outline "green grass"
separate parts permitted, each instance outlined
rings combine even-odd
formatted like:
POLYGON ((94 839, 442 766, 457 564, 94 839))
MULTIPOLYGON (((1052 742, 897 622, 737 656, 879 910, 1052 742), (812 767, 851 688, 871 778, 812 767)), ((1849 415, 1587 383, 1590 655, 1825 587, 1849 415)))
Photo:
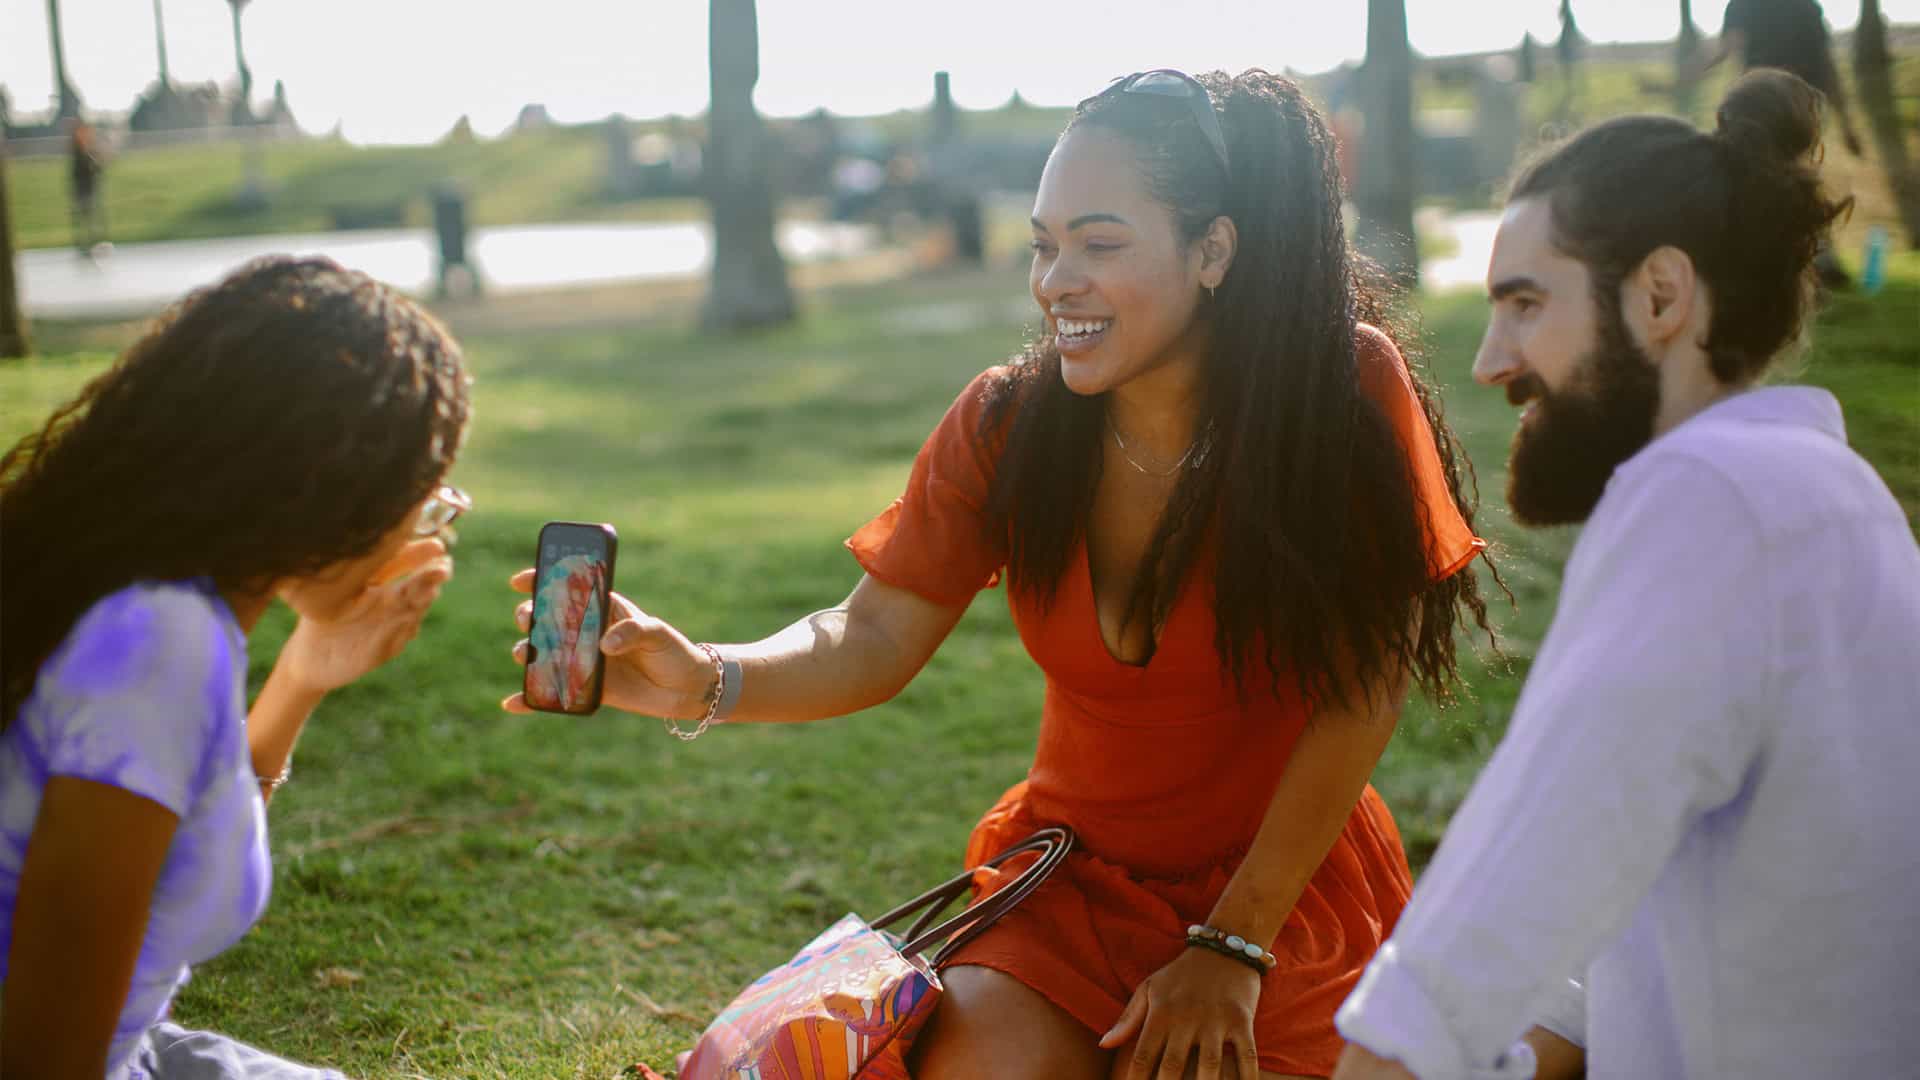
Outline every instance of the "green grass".
MULTIPOLYGON (((684 218, 705 212, 697 199, 610 200, 602 192, 606 155, 600 131, 589 126, 527 133, 494 140, 428 146, 364 148, 326 139, 268 144, 260 151, 272 198, 268 207, 252 211, 235 203, 245 175, 245 148, 234 143, 134 151, 110 161, 103 190, 111 236, 120 243, 220 236, 329 230, 336 209, 358 212, 404 205, 407 225, 430 225, 429 191, 440 182, 455 181, 471 195, 470 218, 478 224, 582 220, 684 218)), ((9 162, 17 241, 22 249, 64 246, 71 242, 65 158, 41 157, 9 162)))
MULTIPOLYGON (((699 639, 750 639, 842 597, 859 573, 840 539, 899 492, 915 449, 964 381, 1018 344, 1022 275, 998 272, 853 289, 815 298, 805 323, 763 336, 710 341, 673 324, 473 337, 466 342, 477 381, 473 435, 454 476, 479 502, 461 528, 458 574, 406 655, 325 703, 302 739, 294 779, 271 807, 276 892, 266 918, 239 946, 198 969, 175 1007, 176 1018, 360 1076, 609 1076, 634 1059, 663 1065, 735 991, 848 909, 874 914, 952 872, 976 816, 1028 766, 1042 683, 1012 631, 1002 592, 985 594, 920 677, 895 702, 854 717, 801 726, 722 728, 689 745, 666 736, 656 722, 624 715, 512 717, 495 707, 517 684, 507 574, 529 562, 536 529, 550 517, 614 521, 623 535, 619 587, 699 639)), ((1514 673, 1469 665, 1475 699, 1445 714, 1415 701, 1375 776, 1419 860, 1425 856, 1503 729, 1523 671, 1549 619, 1571 533, 1517 531, 1500 504, 1511 409, 1467 377, 1485 306, 1470 296, 1428 303, 1429 362, 1487 493, 1480 525, 1495 541, 1519 610, 1501 613, 1514 673)), ((1843 395, 1858 446, 1886 472, 1912 513, 1920 509, 1920 380, 1911 313, 1920 309, 1920 267, 1905 264, 1897 286, 1875 301, 1844 300, 1824 323, 1806 375, 1843 395)), ((9 443, 108 361, 105 352, 79 352, 0 367, 0 442, 9 443)), ((43 323, 39 340, 51 349, 112 349, 111 333, 43 323)), ((256 686, 289 624, 272 616, 253 641, 256 686)))
POLYGON ((1920 533, 1920 255, 1909 255, 1896 260, 1890 284, 1880 295, 1870 298, 1851 293, 1836 296, 1806 356, 1785 371, 1784 378, 1826 387, 1844 403, 1850 442, 1870 457, 1920 533))

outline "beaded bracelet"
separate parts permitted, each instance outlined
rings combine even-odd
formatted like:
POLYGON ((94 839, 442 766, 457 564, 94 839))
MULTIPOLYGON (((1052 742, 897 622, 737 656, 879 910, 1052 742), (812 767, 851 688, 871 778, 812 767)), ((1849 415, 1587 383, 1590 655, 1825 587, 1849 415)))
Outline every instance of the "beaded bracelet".
POLYGON ((1206 948, 1244 963, 1264 975, 1277 965, 1277 957, 1264 948, 1241 937, 1204 924, 1192 924, 1187 929, 1187 945, 1206 948))

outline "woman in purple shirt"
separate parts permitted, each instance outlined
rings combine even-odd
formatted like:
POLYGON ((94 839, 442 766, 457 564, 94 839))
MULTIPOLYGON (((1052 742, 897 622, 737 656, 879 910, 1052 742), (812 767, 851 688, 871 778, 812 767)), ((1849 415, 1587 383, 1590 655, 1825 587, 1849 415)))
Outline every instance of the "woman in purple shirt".
POLYGON ((236 943, 264 910, 271 881, 263 805, 283 780, 298 732, 322 697, 393 657, 410 640, 452 569, 439 533, 468 501, 444 482, 468 420, 467 379, 456 343, 426 311, 377 282, 321 258, 260 260, 174 307, 98 380, 0 459, 0 879, 0 1074, 39 1077, 315 1076, 321 1074, 209 1033, 183 1031, 164 1016, 189 967, 236 943), (250 712, 245 705, 246 635, 276 598, 300 618, 250 712))

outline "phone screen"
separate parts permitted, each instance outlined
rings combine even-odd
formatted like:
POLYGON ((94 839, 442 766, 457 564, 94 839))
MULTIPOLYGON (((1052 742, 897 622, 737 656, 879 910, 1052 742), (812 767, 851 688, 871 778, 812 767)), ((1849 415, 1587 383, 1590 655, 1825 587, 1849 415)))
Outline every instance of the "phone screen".
POLYGON ((524 690, 528 706, 538 710, 571 713, 591 713, 600 703, 603 660, 598 644, 607 621, 616 541, 611 526, 552 522, 540 534, 529 641, 532 650, 525 673, 524 690))

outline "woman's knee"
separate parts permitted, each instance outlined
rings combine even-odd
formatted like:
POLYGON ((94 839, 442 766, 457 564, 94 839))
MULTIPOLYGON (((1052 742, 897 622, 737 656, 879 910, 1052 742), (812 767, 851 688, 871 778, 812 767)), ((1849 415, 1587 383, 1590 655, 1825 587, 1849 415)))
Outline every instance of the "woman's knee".
POLYGON ((942 971, 944 993, 913 1050, 911 1074, 918 1080, 960 1080, 988 1076, 1011 1079, 1103 1080, 1109 1055, 1099 1048, 1094 1034, 1063 1010, 1013 977, 989 968, 965 964, 942 971))

